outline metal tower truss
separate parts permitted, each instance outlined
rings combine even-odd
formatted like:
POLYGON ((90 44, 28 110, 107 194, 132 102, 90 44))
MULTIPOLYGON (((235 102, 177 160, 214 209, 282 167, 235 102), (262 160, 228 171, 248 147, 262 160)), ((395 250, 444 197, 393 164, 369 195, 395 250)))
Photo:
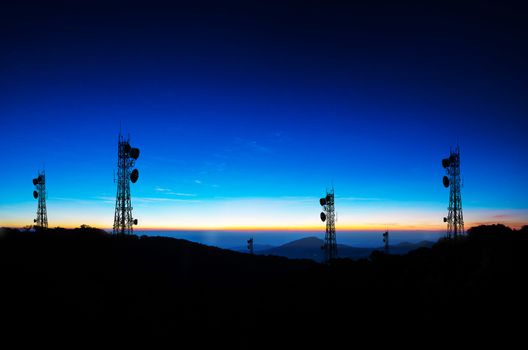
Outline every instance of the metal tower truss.
POLYGON ((335 211, 334 188, 326 191, 326 196, 320 199, 320 205, 322 206, 323 210, 320 215, 321 220, 326 223, 326 228, 324 244, 322 248, 324 251, 324 255, 325 263, 333 259, 337 258, 338 253, 337 248, 336 237, 335 220, 336 222, 335 211))
POLYGON ((252 256, 254 253, 254 241, 253 237, 249 237, 251 238, 247 240, 247 247, 249 251, 249 252, 252 256))
POLYGON ((131 204, 130 182, 134 183, 138 180, 139 174, 137 169, 132 170, 139 155, 139 148, 131 148, 128 137, 127 140, 119 133, 118 142, 117 191, 113 229, 113 234, 129 235, 133 233, 133 225, 137 225, 138 221, 132 217, 132 212, 133 208, 131 204))
POLYGON ((451 149, 449 157, 442 160, 442 165, 446 170, 446 174, 443 178, 443 186, 450 189, 448 212, 448 216, 443 219, 447 224, 447 230, 446 234, 447 238, 451 238, 456 239, 464 234, 464 225, 462 205, 461 192, 460 158, 460 150, 458 145, 455 150, 451 149))
POLYGON ((388 254, 390 253, 389 238, 389 231, 387 230, 388 231, 384 232, 382 236, 383 236, 384 250, 385 253, 388 254))
POLYGON ((33 197, 38 200, 37 218, 33 220, 35 224, 34 226, 36 230, 43 229, 47 229, 48 227, 47 213, 46 204, 46 195, 45 174, 44 170, 41 172, 39 172, 37 178, 33 178, 33 185, 35 186, 35 190, 33 192, 33 197))

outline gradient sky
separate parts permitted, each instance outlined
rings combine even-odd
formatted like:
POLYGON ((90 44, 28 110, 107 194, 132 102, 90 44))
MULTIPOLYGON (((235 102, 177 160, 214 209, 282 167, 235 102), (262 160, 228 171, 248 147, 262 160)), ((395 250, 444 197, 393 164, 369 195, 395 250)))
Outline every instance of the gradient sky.
POLYGON ((317 200, 329 185, 335 184, 338 229, 442 229, 449 195, 442 185, 441 159, 448 155, 450 145, 461 144, 462 196, 466 225, 501 222, 516 227, 528 221, 528 165, 526 133, 528 129, 528 11, 516 3, 442 1, 434 5, 365 1, 353 5, 338 1, 286 1, 192 2, 194 5, 156 2, 75 1, 69 2, 20 1, 4 2, 0 6, 0 147, 3 157, 0 167, 0 226, 20 226, 32 223, 36 210, 31 179, 45 166, 47 177, 49 226, 77 226, 83 223, 103 227, 112 227, 115 196, 113 173, 117 159, 117 135, 120 129, 130 134, 132 146, 142 149, 137 165, 141 178, 132 188, 134 212, 142 228, 179 228, 184 229, 255 228, 323 229, 317 200))

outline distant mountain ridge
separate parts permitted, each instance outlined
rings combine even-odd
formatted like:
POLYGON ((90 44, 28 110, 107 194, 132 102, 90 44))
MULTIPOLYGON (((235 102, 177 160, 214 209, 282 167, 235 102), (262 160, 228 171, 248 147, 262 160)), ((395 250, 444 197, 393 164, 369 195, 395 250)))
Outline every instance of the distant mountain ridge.
MULTIPOLYGON (((256 251, 257 254, 282 256, 294 259, 310 259, 321 262, 324 258, 324 252, 322 249, 324 242, 322 239, 313 236, 292 241, 277 247, 256 251)), ((383 250, 383 247, 371 248, 360 248, 342 244, 338 244, 338 256, 341 258, 348 258, 355 259, 368 258, 373 251, 378 250, 383 250)), ((435 243, 428 241, 423 241, 416 243, 402 242, 389 248, 389 253, 398 255, 405 254, 413 250, 424 247, 430 248, 435 243)))

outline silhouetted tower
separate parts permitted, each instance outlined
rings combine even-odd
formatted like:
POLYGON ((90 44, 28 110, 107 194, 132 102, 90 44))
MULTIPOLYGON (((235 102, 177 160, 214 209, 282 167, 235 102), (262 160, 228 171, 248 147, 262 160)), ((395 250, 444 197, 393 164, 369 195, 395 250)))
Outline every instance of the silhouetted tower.
POLYGON ((248 241, 247 239, 247 247, 249 251, 249 252, 252 256, 254 253, 254 247, 253 243, 254 241, 252 236, 248 241))
POLYGON ((33 197, 38 200, 37 218, 34 220, 35 226, 34 224, 35 229, 47 229, 48 227, 47 213, 46 204, 46 198, 45 175, 44 169, 42 172, 39 172, 37 178, 33 178, 33 182, 35 189, 33 192, 33 197))
POLYGON ((442 165, 446 170, 447 175, 443 177, 443 186, 450 189, 448 216, 443 218, 447 225, 447 232, 446 234, 447 238, 452 238, 457 239, 459 236, 464 234, 464 225, 462 205, 461 192, 460 160, 460 151, 458 145, 455 150, 451 149, 449 157, 442 160, 442 165))
POLYGON ((387 254, 389 254, 389 232, 387 231, 383 233, 384 251, 387 254))
POLYGON ((336 235, 335 224, 335 216, 334 187, 330 191, 326 190, 326 197, 320 199, 320 204, 323 208, 323 212, 321 212, 320 217, 323 222, 327 221, 326 222, 326 230, 324 244, 321 248, 324 250, 325 258, 325 263, 337 257, 338 252, 337 251, 336 235))
POLYGON ((125 139, 120 132, 118 139, 118 163, 117 190, 113 230, 113 234, 118 234, 127 235, 133 233, 133 225, 137 225, 138 221, 132 218, 132 212, 130 188, 130 180, 133 184, 138 180, 139 174, 137 169, 132 169, 138 157, 140 152, 138 148, 132 148, 129 142, 129 138, 125 139))

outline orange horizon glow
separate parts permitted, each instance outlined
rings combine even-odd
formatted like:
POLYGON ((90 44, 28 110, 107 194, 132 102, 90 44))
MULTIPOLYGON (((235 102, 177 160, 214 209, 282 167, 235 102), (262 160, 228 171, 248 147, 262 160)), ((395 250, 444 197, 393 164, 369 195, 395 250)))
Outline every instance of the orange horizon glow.
MULTIPOLYGON (((310 202, 303 200, 278 200, 266 198, 252 198, 211 201, 195 204, 179 203, 153 207, 146 203, 139 202, 136 206, 140 218, 139 226, 134 226, 134 230, 145 231, 279 231, 287 232, 292 231, 325 232, 325 224, 319 220, 319 208, 313 208, 310 202), (233 217, 232 208, 237 208, 237 215, 233 217)), ((408 203, 404 205, 392 202, 382 203, 344 203, 340 208, 339 219, 336 225, 337 231, 361 231, 365 232, 396 231, 446 231, 446 225, 442 220, 445 209, 435 203, 408 203)), ((50 227, 76 228, 83 224, 107 230, 112 230, 114 208, 112 203, 97 201, 85 201, 66 203, 50 201, 48 208, 48 223, 50 227)), ((500 223, 515 229, 519 229, 528 223, 528 209, 470 208, 464 211, 466 229, 483 224, 495 224, 500 223)), ((22 228, 32 223, 35 212, 35 203, 29 202, 14 206, 0 208, 0 226, 22 228)))
MULTIPOLYGON (((200 227, 192 226, 170 226, 148 227, 133 227, 137 231, 230 231, 252 231, 256 232, 263 231, 273 231, 278 232, 283 231, 300 232, 304 231, 315 232, 325 232, 325 226, 308 226, 204 226, 200 227)), ((344 225, 335 227, 337 231, 344 231, 351 232, 355 231, 362 232, 399 231, 429 231, 434 232, 446 230, 446 225, 429 225, 425 226, 407 225, 394 225, 390 226, 384 225, 344 225)), ((484 225, 502 224, 516 230, 527 224, 522 222, 514 223, 505 223, 490 221, 482 221, 484 222, 465 223, 466 230, 473 227, 484 225)), ((71 229, 78 228, 83 224, 75 225, 67 224, 63 225, 49 225, 50 228, 60 228, 71 229)), ((13 224, 1 225, 10 228, 24 229, 27 225, 13 224)), ((112 230, 112 227, 107 227, 89 224, 85 224, 91 227, 106 230, 112 230)))

